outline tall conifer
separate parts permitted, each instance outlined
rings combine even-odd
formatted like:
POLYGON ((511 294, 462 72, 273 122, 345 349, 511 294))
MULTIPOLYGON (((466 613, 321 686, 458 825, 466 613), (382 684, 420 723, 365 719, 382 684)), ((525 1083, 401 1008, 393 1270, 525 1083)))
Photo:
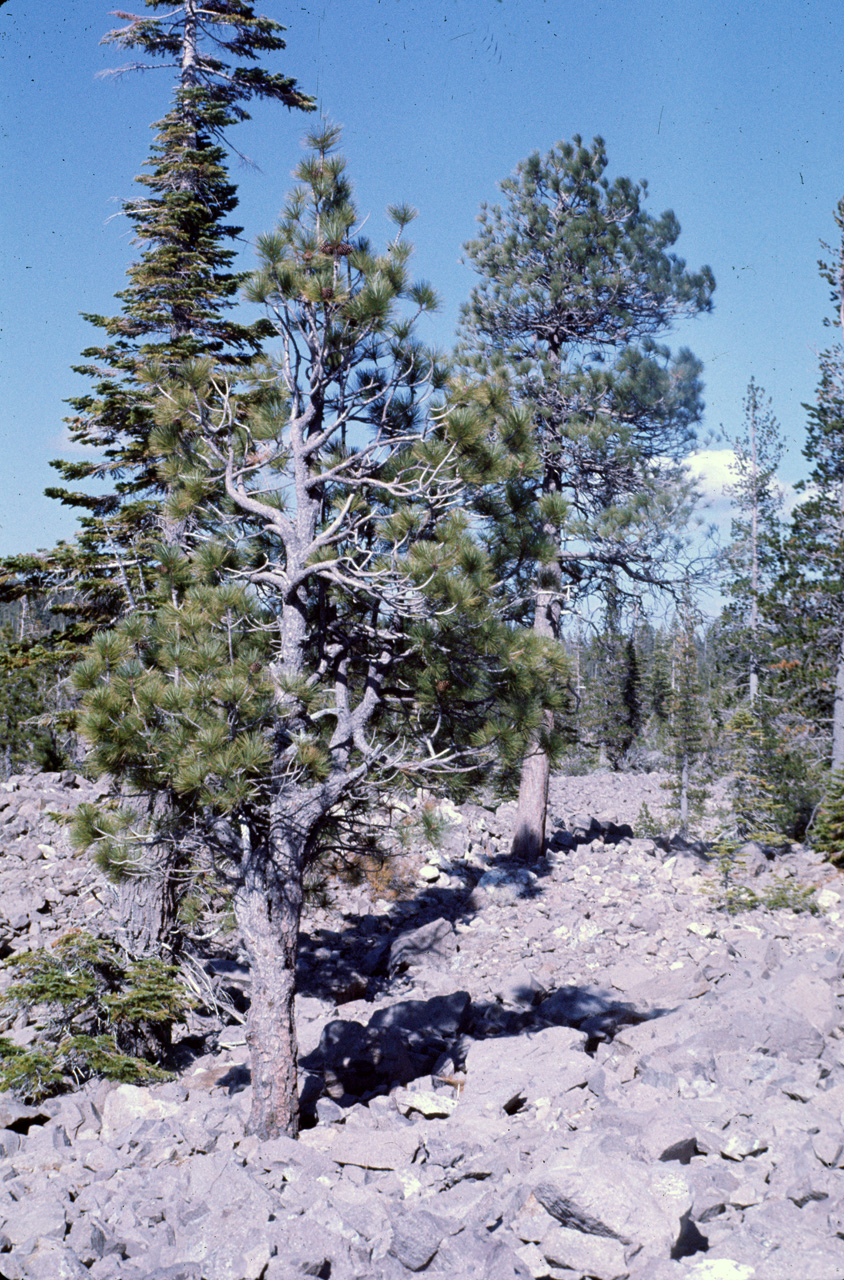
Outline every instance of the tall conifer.
POLYGON ((834 772, 844 767, 844 198, 834 215, 842 236, 837 247, 821 265, 821 274, 830 286, 833 312, 828 321, 836 336, 820 357, 820 374, 815 402, 808 409, 807 437, 803 452, 811 467, 808 480, 796 486, 806 497, 795 507, 780 550, 780 572, 767 591, 763 603, 765 615, 777 632, 778 665, 786 680, 791 703, 818 742, 821 756, 834 772))
POLYGON ((146 0, 147 16, 116 12, 127 24, 108 33, 102 41, 139 54, 138 60, 118 70, 120 74, 162 64, 173 71, 176 84, 170 111, 159 121, 146 172, 137 179, 145 193, 123 205, 142 255, 129 269, 127 287, 117 295, 123 306, 117 316, 86 315, 105 334, 105 344, 84 350, 85 363, 75 369, 93 380, 92 391, 71 400, 70 439, 75 445, 98 450, 96 459, 53 462, 65 483, 46 492, 81 513, 79 538, 44 555, 18 557, 6 562, 6 595, 22 587, 44 591, 57 582, 74 588, 73 600, 65 606, 73 625, 62 636, 65 650, 135 606, 151 585, 144 570, 152 543, 163 534, 170 541, 180 538, 178 520, 162 528, 162 499, 167 486, 150 443, 153 421, 149 392, 141 374, 152 361, 174 368, 184 359, 207 352, 225 365, 241 364, 256 355, 268 330, 266 323, 242 325, 231 314, 244 276, 233 269, 242 228, 229 221, 237 206, 236 188, 228 176, 224 146, 230 127, 249 118, 247 107, 254 99, 276 100, 289 108, 311 110, 314 104, 290 78, 256 65, 260 59, 283 49, 282 27, 240 0, 146 0), (89 480, 112 482, 107 492, 87 492, 71 486, 89 480))
MULTIPOLYGON (((604 177, 608 159, 600 138, 587 148, 577 136, 521 163, 513 176, 501 183, 505 205, 481 209, 479 236, 466 246, 466 254, 481 277, 462 316, 462 358, 468 371, 486 379, 492 372, 506 380, 531 417, 538 464, 517 489, 526 563, 531 567, 532 628, 537 635, 558 641, 562 604, 615 583, 618 590, 639 594, 644 586, 669 580, 686 519, 688 490, 678 460, 690 447, 701 406, 699 362, 685 349, 674 355, 656 340, 681 316, 709 310, 714 280, 708 268, 692 274, 671 251, 680 231, 673 212, 656 217, 645 211, 646 185, 604 177)), ((550 756, 546 742, 554 721, 548 716, 523 765, 514 854, 535 858, 543 849, 550 756)))
POLYGON ((467 779, 540 686, 563 675, 555 649, 500 624, 500 585, 467 517, 467 476, 482 479, 500 463, 480 415, 443 404, 444 377, 436 355, 418 343, 414 321, 437 304, 430 285, 412 282, 403 230, 415 213, 404 205, 388 210, 397 231, 380 254, 372 251, 360 225, 334 128, 315 133, 277 230, 259 239, 260 264, 248 292, 270 315, 280 346, 278 358, 236 380, 206 358, 186 362, 172 379, 164 366, 149 372, 159 391, 157 418, 170 443, 174 468, 213 533, 189 550, 160 545, 158 565, 173 587, 151 620, 130 619, 98 640, 77 678, 85 694, 84 725, 98 768, 129 783, 138 801, 101 815, 88 813, 77 836, 113 868, 164 840, 178 848, 189 876, 192 847, 202 846, 234 889, 234 910, 251 965, 252 990, 247 1039, 251 1051, 253 1103, 249 1127, 264 1137, 298 1130, 293 995, 304 875, 323 849, 348 839, 350 822, 370 814, 387 787, 413 787, 419 778, 467 779), (220 485, 226 500, 202 511, 220 485), (154 801, 161 794, 173 796, 163 814, 154 801), (255 379, 266 389, 260 400, 251 393, 255 379))

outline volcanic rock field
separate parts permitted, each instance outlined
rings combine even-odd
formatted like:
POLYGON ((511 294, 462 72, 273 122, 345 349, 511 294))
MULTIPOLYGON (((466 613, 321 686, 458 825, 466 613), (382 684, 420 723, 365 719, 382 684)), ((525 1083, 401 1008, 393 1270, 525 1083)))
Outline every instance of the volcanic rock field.
MULTIPOLYGON (((298 1005, 303 1130, 299 1140, 243 1137, 251 1089, 243 1023, 250 978, 234 938, 201 964, 227 1015, 186 1026, 174 1080, 148 1088, 97 1081, 33 1107, 0 1094, 0 1279, 22 1280, 400 1280, 414 1274, 488 1280, 844 1280, 844 891, 841 874, 804 847, 748 850, 740 882, 764 903, 812 889, 817 913, 760 905, 731 914, 723 909, 721 867, 703 842, 643 836, 635 828, 642 805, 667 824, 661 776, 598 774, 553 779, 548 854, 538 865, 515 865, 506 857, 514 807, 441 806, 444 834, 437 849, 420 844, 404 858, 404 889, 334 885, 330 905, 312 908, 303 924, 298 1005)), ((109 931, 116 891, 68 847, 61 818, 96 788, 68 772, 15 778, 0 787, 0 951, 7 956, 52 942, 71 927, 109 931)), ((36 1035, 37 1011, 6 1016, 3 1034, 24 1046, 36 1035)))

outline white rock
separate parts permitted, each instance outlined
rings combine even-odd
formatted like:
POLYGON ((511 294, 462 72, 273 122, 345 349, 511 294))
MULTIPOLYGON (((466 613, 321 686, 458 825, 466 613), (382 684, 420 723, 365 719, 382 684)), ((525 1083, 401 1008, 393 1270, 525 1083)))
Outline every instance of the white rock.
POLYGON ((157 1097, 149 1089, 129 1084, 120 1084, 107 1095, 102 1111, 103 1120, 102 1131, 103 1140, 107 1143, 112 1141, 121 1131, 140 1119, 161 1119, 178 1114, 183 1108, 183 1103, 157 1097))
POLYGON ((704 1259, 694 1265, 687 1273, 687 1280, 752 1280, 756 1273, 754 1267, 727 1259, 716 1259, 704 1259))

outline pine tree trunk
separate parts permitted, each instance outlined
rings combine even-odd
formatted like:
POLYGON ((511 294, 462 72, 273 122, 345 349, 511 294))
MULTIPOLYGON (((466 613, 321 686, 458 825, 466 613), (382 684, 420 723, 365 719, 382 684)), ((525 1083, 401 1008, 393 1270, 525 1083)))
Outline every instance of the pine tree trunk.
POLYGON ((836 662, 835 685, 833 708, 832 745, 831 769, 835 770, 844 767, 844 632, 842 632, 839 644, 836 662))
POLYGON ((165 855, 160 864, 148 875, 129 877, 120 884, 118 892, 118 919, 121 941, 130 956, 136 958, 144 958, 163 955, 167 960, 179 950, 180 935, 176 925, 178 903, 171 859, 165 855))
POLYGON ((303 834, 306 824, 290 821, 290 804, 281 799, 274 806, 269 844, 245 850, 242 883, 235 897, 236 916, 251 968, 251 998, 246 1037, 251 1057, 252 1105, 246 1131, 265 1139, 285 1134, 296 1138, 300 1126, 297 1081, 297 1044, 294 1010, 296 967, 303 881, 303 834))
POLYGON ((682 760, 680 779, 680 797, 679 801, 680 817, 680 833, 685 836, 688 830, 689 812, 689 757, 684 754, 682 760))
POLYGON ((548 789, 550 770, 548 755, 537 743, 527 753, 522 766, 515 832, 511 851, 512 857, 535 862, 544 853, 548 789))
MULTIPOLYGON (((550 762, 547 753, 538 741, 530 746, 523 761, 513 843, 510 854, 515 858, 532 862, 542 857, 544 853, 550 762)), ((556 566, 557 586, 552 590, 538 591, 533 629, 539 635, 556 638, 559 625, 559 566, 556 566)), ((546 713, 545 721, 548 728, 552 728, 552 717, 546 713)))

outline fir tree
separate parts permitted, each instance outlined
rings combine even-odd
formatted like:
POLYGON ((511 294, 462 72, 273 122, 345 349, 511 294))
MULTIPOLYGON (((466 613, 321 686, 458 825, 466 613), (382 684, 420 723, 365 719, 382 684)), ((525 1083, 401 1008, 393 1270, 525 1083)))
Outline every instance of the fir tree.
POLYGON ((246 392, 206 359, 185 363, 176 379, 150 369, 150 384, 159 386, 157 448, 170 453, 175 502, 195 502, 224 486, 227 506, 217 505, 212 537, 191 535, 196 546, 159 548, 160 564, 173 583, 150 625, 129 621, 102 639, 81 672, 87 730, 97 767, 125 780, 139 801, 86 816, 77 837, 117 870, 164 840, 181 848, 181 866, 189 877, 202 849, 227 881, 253 976, 247 1040, 252 1054, 253 1105, 248 1128, 264 1136, 298 1130, 293 1002, 304 876, 325 847, 351 842, 350 825, 365 820, 387 787, 414 786, 420 778, 468 783, 502 737, 518 760, 525 744, 512 734, 539 685, 562 675, 556 647, 501 626, 500 588, 465 511, 467 475, 481 482, 500 461, 481 414, 446 410, 437 358, 415 339, 414 320, 437 305, 428 284, 413 284, 403 232, 415 212, 402 205, 389 210, 398 231, 380 255, 362 237, 335 130, 327 126, 312 138, 278 229, 259 240, 260 267, 248 287, 277 329, 279 358, 245 378, 246 392), (173 797, 160 816, 152 806, 145 819, 140 801, 165 792, 173 797))
MULTIPOLYGON (((248 118, 252 100, 269 99, 290 108, 313 109, 313 104, 290 79, 254 64, 283 48, 282 27, 239 0, 185 0, 173 5, 147 0, 148 17, 122 14, 128 25, 109 33, 104 41, 138 53, 142 59, 122 71, 142 69, 161 63, 173 71, 177 82, 170 111, 155 126, 156 136, 146 173, 137 179, 145 194, 123 205, 142 254, 129 270, 119 315, 85 317, 105 333, 106 344, 85 350, 86 363, 76 369, 93 380, 93 390, 71 401, 77 415, 69 421, 72 442, 97 449, 97 459, 53 463, 67 484, 94 478, 113 481, 110 491, 92 494, 64 486, 46 491, 83 514, 77 539, 50 552, 6 561, 4 594, 72 588, 62 608, 66 622, 42 648, 41 660, 50 673, 62 674, 101 628, 155 600, 156 543, 184 543, 189 515, 164 502, 172 487, 152 440, 154 430, 153 395, 145 373, 150 366, 172 373, 186 360, 210 355, 224 368, 246 367, 272 329, 265 319, 246 326, 232 316, 244 275, 233 270, 242 228, 229 221, 237 206, 236 188, 228 176, 224 146, 232 126, 248 118)), ((172 895, 163 888, 173 877, 161 864, 158 876, 144 887, 137 879, 123 883, 120 913, 126 946, 140 955, 178 942, 172 895)))
POLYGON ((781 548, 781 571, 764 599, 765 610, 777 630, 780 668, 789 683, 793 704, 800 706, 804 720, 820 734, 823 752, 834 771, 844 766, 844 557, 844 332, 844 200, 840 201, 835 218, 842 235, 839 246, 829 260, 821 263, 821 275, 830 284, 834 315, 827 321, 837 332, 836 341, 820 356, 820 376, 815 404, 808 406, 807 440, 803 452, 811 467, 808 480, 796 486, 807 494, 795 508, 781 548))
POLYGON ((760 673, 769 655, 770 644, 766 644, 762 598, 771 581, 779 539, 779 522, 782 499, 775 475, 785 450, 778 423, 761 388, 751 379, 744 402, 744 431, 729 441, 735 453, 734 471, 737 479, 727 489, 737 510, 731 525, 732 540, 727 553, 727 589, 734 603, 727 613, 727 621, 734 646, 743 649, 747 672, 747 695, 751 708, 756 704, 759 690, 760 673))
POLYGON ((622 634, 617 593, 610 591, 607 603, 604 632, 600 639, 600 676, 596 684, 598 715, 597 731, 603 750, 612 770, 618 770, 635 740, 642 724, 641 684, 635 638, 622 634))
POLYGON ((823 801, 811 830, 811 842, 815 848, 827 854, 829 861, 837 865, 844 863, 844 769, 834 770, 830 776, 823 801))
MULTIPOLYGON (((655 218, 643 207, 647 189, 624 178, 608 181, 605 145, 597 138, 589 149, 576 136, 572 143, 560 143, 545 156, 531 155, 502 186, 506 206, 481 209, 479 235, 465 250, 481 279, 463 313, 461 357, 467 369, 483 379, 495 374, 508 381, 517 403, 526 407, 532 423, 538 465, 515 492, 520 508, 514 515, 531 533, 522 535, 526 561, 533 570, 530 593, 535 634, 559 640, 562 602, 602 589, 609 580, 633 594, 671 578, 687 516, 689 492, 678 459, 689 449, 700 410, 700 365, 686 349, 674 356, 657 341, 677 317, 710 309, 713 282, 708 268, 694 274, 670 251, 680 232, 672 212, 655 218)), ((537 739, 524 761, 514 853, 535 857, 543 848, 549 760, 544 744, 537 739)))
POLYGON ((97 460, 54 462, 66 484, 46 491, 82 514, 77 542, 59 545, 52 553, 12 558, 5 563, 5 596, 57 583, 74 588, 59 652, 65 652, 136 605, 150 587, 144 569, 151 545, 160 537, 180 538, 178 519, 162 529, 162 499, 166 488, 149 443, 153 412, 141 372, 152 361, 174 368, 184 359, 207 352, 226 365, 250 360, 269 331, 266 322, 243 326, 231 316, 244 275, 233 270, 241 228, 229 222, 237 206, 236 188, 228 178, 224 146, 232 125, 249 118, 247 106, 254 99, 273 99, 290 108, 313 109, 313 102, 288 78, 255 65, 260 58, 283 49, 282 27, 239 0, 184 0, 171 6, 162 0, 146 0, 147 17, 118 13, 128 24, 107 34, 103 41, 138 53, 141 58, 120 73, 162 64, 175 72, 176 86, 170 111, 156 126, 156 138, 141 183, 145 194, 123 205, 142 255, 129 270, 127 288, 117 295, 122 304, 119 315, 85 317, 106 334, 106 345, 90 347, 83 354, 87 362, 75 370, 93 379, 92 391, 71 401, 70 437, 74 444, 97 448, 97 460), (93 478, 113 480, 111 491, 90 494, 67 485, 93 478))

